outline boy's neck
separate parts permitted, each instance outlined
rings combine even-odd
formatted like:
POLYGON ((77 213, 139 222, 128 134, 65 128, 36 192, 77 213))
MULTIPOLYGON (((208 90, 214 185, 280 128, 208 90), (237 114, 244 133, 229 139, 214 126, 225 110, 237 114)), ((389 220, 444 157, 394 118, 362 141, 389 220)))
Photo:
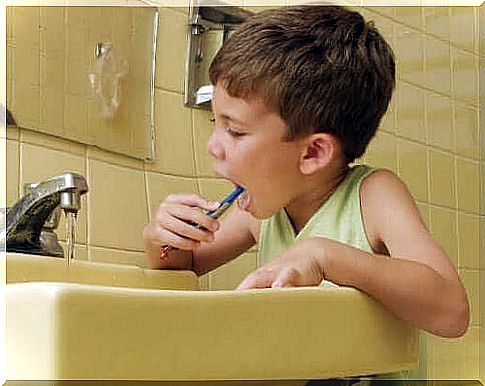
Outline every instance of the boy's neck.
POLYGON ((304 188, 298 196, 296 197, 284 208, 288 216, 296 234, 298 234, 308 221, 316 212, 333 194, 344 180, 351 168, 346 163, 332 170, 323 172, 313 176, 309 177, 307 183, 303 184, 304 188))

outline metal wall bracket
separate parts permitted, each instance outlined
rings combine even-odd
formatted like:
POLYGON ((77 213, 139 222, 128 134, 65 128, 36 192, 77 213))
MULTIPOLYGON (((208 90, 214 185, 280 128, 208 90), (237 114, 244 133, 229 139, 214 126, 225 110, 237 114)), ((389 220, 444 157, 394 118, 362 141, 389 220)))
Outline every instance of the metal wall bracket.
POLYGON ((190 7, 188 28, 189 38, 189 42, 186 61, 185 84, 185 99, 184 101, 186 106, 204 109, 211 109, 210 105, 211 93, 208 93, 210 82, 208 74, 208 69, 213 58, 219 49, 235 28, 247 18, 253 14, 241 8, 230 6, 208 6, 198 5, 190 7))

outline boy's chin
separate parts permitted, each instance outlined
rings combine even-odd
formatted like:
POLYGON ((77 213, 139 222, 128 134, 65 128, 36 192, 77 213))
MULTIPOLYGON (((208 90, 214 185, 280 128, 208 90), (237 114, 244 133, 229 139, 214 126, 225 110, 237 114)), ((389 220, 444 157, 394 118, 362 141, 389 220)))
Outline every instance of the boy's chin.
POLYGON ((273 216, 277 211, 273 210, 265 210, 257 208, 250 208, 252 209, 248 211, 252 216, 253 217, 259 220, 264 220, 269 218, 273 216))
POLYGON ((253 195, 251 195, 247 192, 245 192, 238 198, 237 205, 240 210, 251 215, 254 219, 262 220, 267 219, 273 216, 280 208, 276 207, 273 202, 268 205, 260 205, 262 204, 260 200, 255 200, 253 195))

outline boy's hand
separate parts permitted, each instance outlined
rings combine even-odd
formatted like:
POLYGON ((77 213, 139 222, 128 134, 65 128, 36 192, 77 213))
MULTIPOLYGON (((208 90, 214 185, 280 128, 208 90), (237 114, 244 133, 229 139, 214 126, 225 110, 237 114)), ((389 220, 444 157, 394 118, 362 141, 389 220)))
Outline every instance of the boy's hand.
MULTIPOLYGON (((319 285, 324 278, 324 273, 322 267, 311 248, 312 244, 307 240, 303 240, 296 243, 284 253, 267 264, 261 267, 247 276, 236 289, 266 288, 308 286, 319 285)), ((321 250, 319 255, 324 254, 321 250)))
POLYGON ((143 236, 146 251, 150 262, 150 266, 161 268, 159 261, 160 253, 160 249, 162 245, 170 245, 176 248, 187 251, 191 251, 195 249, 203 242, 210 242, 214 240, 214 232, 219 229, 219 222, 199 210, 213 210, 217 208, 220 203, 208 201, 197 195, 193 194, 178 194, 168 196, 165 200, 159 207, 152 220, 144 229, 143 236), (206 229, 202 229, 190 224, 190 222, 198 224, 206 229))

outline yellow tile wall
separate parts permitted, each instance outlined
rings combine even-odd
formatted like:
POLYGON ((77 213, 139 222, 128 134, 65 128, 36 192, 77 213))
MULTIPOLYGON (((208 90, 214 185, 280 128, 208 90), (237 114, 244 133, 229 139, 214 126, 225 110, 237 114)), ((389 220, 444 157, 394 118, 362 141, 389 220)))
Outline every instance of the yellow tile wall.
MULTIPOLYGON (((484 165, 479 153, 479 117, 478 86, 479 62, 478 9, 469 7, 452 8, 446 7, 409 8, 381 7, 357 7, 368 18, 373 20, 394 48, 398 64, 398 82, 391 108, 382 123, 382 130, 371 144, 364 160, 375 165, 392 169, 407 183, 430 230, 449 254, 466 286, 472 307, 472 322, 469 332, 460 339, 443 339, 422 333, 421 365, 418 375, 436 379, 474 379, 478 377, 478 333, 482 325, 478 313, 478 301, 480 264, 479 259, 480 222, 485 216, 479 208, 478 170, 484 165)), ((213 178, 210 159, 205 150, 205 143, 211 131, 210 112, 188 109, 183 106, 183 65, 187 40, 185 25, 188 11, 184 8, 160 8, 160 22, 156 80, 156 108, 155 112, 157 159, 154 163, 142 162, 87 146, 22 129, 7 129, 7 200, 10 205, 19 197, 22 182, 39 179, 67 168, 84 172, 91 188, 80 215, 80 236, 78 240, 79 255, 92 260, 144 265, 141 230, 166 195, 179 192, 195 192, 212 199, 225 195, 232 187, 213 178), (42 164, 43 170, 34 166, 42 164)), ((247 274, 256 268, 256 250, 251 250, 240 258, 200 278, 200 288, 213 290, 234 288, 247 274)), ((26 84, 23 94, 15 97, 27 101, 21 113, 26 122, 40 123, 42 117, 38 103, 42 81, 27 65, 11 78, 26 84)), ((7 35, 9 59, 37 65, 39 57, 30 50, 14 47, 14 37, 7 35)), ((24 20, 36 20, 39 16, 34 9, 21 9, 24 20)), ((66 44, 76 50, 81 43, 71 34, 64 37, 66 44)), ((27 29, 17 31, 37 45, 36 35, 27 29)), ((52 116, 52 127, 56 128, 61 118, 52 116)), ((58 58, 54 55, 49 65, 54 66, 58 58)), ((74 107, 78 103, 74 100, 65 103, 74 107)))
POLYGON ((477 231, 475 221, 475 228, 474 235, 479 238, 479 245, 474 252, 479 254, 480 281, 479 279, 480 307, 481 322, 479 330, 479 346, 480 358, 479 369, 481 384, 485 383, 485 331, 484 327, 485 315, 485 297, 482 295, 485 294, 485 252, 485 200, 482 198, 485 197, 485 166, 483 149, 485 148, 485 138, 483 134, 483 129, 485 122, 485 82, 483 81, 485 78, 485 27, 485 4, 482 4, 479 8, 478 14, 476 18, 480 27, 479 30, 479 51, 480 55, 479 64, 479 76, 480 82, 479 87, 480 123, 482 130, 480 140, 481 156, 479 170, 480 168, 480 207, 478 221, 479 227, 477 231))
POLYGON ((472 321, 470 329, 464 337, 457 339, 443 339, 422 333, 422 348, 420 375, 435 379, 478 379, 478 350, 480 321, 478 308, 479 278, 479 222, 481 218, 479 207, 479 169, 480 165, 479 142, 478 76, 479 72, 478 25, 478 8, 468 7, 387 7, 365 7, 365 15, 374 20, 378 28, 383 24, 383 32, 394 47, 398 64, 398 82, 395 95, 396 133, 386 131, 387 122, 383 122, 383 129, 395 140, 387 139, 384 147, 382 135, 375 138, 364 160, 375 165, 390 168, 396 163, 398 175, 406 182, 418 203, 418 207, 432 233, 449 255, 452 263, 458 270, 468 293, 472 310, 472 321), (390 159, 396 143, 396 160, 390 159))

